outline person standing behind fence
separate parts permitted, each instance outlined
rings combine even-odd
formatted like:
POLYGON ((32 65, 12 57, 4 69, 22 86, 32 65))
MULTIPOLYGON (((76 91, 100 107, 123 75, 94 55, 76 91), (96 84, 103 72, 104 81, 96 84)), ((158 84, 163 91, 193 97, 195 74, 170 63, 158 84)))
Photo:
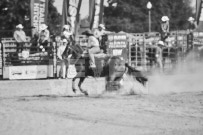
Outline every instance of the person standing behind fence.
POLYGON ((37 47, 38 45, 39 33, 35 26, 30 27, 32 28, 32 32, 33 38, 32 36, 30 43, 31 41, 32 45, 30 51, 31 53, 35 53, 39 51, 37 50, 40 48, 37 47))
POLYGON ((162 72, 163 69, 163 51, 162 50, 164 46, 165 46, 163 41, 158 41, 157 46, 156 59, 156 63, 157 61, 158 66, 162 72))
POLYGON ((66 78, 67 70, 67 68, 69 64, 68 63, 68 59, 64 59, 63 56, 62 56, 66 48, 68 43, 67 39, 63 39, 62 41, 62 45, 59 46, 57 53, 57 55, 60 61, 60 67, 61 65, 60 70, 59 77, 62 78, 66 78))
POLYGON ((26 41, 26 35, 24 31, 23 30, 23 26, 24 25, 20 24, 16 26, 16 30, 14 31, 14 35, 13 36, 15 40, 17 43, 17 52, 24 50, 23 49, 23 47, 26 41))
POLYGON ((193 17, 189 17, 188 20, 187 36, 187 51, 188 51, 193 48, 193 33, 194 31, 197 27, 197 25, 194 18, 193 17))
POLYGON ((98 40, 100 43, 102 39, 102 36, 106 34, 105 30, 105 26, 102 24, 101 23, 98 27, 98 29, 95 29, 94 34, 94 35, 98 40))
POLYGON ((49 41, 50 33, 48 29, 47 30, 48 26, 46 24, 42 24, 40 27, 40 30, 38 42, 40 46, 41 49, 47 51, 47 49, 49 41))
POLYGON ((169 18, 167 16, 163 16, 161 19, 162 23, 161 21, 161 41, 166 42, 164 41, 168 38, 169 34, 169 27, 170 29, 169 22, 169 18))
POLYGON ((188 20, 189 24, 188 22, 188 26, 187 30, 188 34, 192 34, 192 36, 194 31, 197 27, 197 25, 194 18, 193 17, 189 17, 188 20))
POLYGON ((72 42, 73 40, 73 33, 71 29, 71 27, 68 23, 68 25, 64 25, 63 28, 62 35, 62 39, 65 39, 72 42))

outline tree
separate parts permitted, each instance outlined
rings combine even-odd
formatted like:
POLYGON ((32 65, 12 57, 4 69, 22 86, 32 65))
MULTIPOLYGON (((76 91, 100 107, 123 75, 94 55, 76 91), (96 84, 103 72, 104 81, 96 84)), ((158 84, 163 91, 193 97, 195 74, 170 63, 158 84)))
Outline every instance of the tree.
POLYGON ((60 34, 61 30, 61 25, 62 17, 58 12, 56 8, 53 4, 55 1, 56 0, 49 0, 48 13, 48 23, 49 29, 51 34, 56 34, 56 35, 60 34))
MULTIPOLYGON (((107 27, 107 29, 118 32, 123 30, 124 31, 132 33, 145 32, 149 31, 148 30, 148 10, 146 7, 148 0, 117 0, 117 7, 113 7, 111 2, 110 7, 105 7, 104 12, 104 21, 107 27)), ((187 22, 188 17, 193 15, 189 0, 151 0, 151 2, 153 6, 151 10, 152 24, 152 31, 160 31, 160 20, 163 15, 167 15, 170 19, 170 29, 173 30, 180 30, 185 29, 187 22)))
POLYGON ((27 0, 1 0, 0 3, 0 26, 3 31, 7 33, 1 33, 4 34, 7 36, 11 34, 13 29, 14 29, 16 25, 20 23, 24 25, 25 27, 25 28, 29 26, 30 22, 29 20, 25 20, 25 17, 28 16, 29 16, 29 1, 27 0))
MULTIPOLYGON (((25 31, 26 31, 27 35, 30 35, 31 28, 30 11, 30 0, 0 0, 0 30, 1 37, 5 37, 12 36, 13 30, 14 30, 16 25, 21 23, 24 27, 25 31)), ((58 12, 56 8, 53 4, 54 2, 54 0, 49 0, 48 9, 48 24, 51 34, 56 33, 57 33, 60 25, 61 20, 61 16, 58 12)))

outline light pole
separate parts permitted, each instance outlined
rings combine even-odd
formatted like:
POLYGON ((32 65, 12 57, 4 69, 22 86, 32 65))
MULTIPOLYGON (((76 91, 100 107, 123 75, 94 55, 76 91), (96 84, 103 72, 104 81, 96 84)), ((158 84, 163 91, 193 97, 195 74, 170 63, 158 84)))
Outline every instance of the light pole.
POLYGON ((149 18, 149 32, 151 32, 151 11, 152 5, 150 1, 147 3, 147 7, 149 15, 148 14, 149 18))

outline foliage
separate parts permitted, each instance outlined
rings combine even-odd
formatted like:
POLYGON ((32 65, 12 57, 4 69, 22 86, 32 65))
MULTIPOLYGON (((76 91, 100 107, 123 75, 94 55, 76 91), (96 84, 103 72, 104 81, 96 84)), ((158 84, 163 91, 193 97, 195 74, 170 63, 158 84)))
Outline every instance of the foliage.
MULTIPOLYGON (((30 11, 30 0, 0 0, 0 24, 1 36, 12 36, 12 33, 15 28, 16 25, 21 23, 24 27, 24 29, 27 33, 27 35, 30 35, 31 28, 30 11)), ((60 22, 61 16, 58 12, 56 8, 53 6, 54 0, 49 0, 48 13, 48 24, 50 31, 52 34, 57 32, 58 27, 60 26, 60 22)))
POLYGON ((61 28, 61 23, 62 17, 58 12, 56 8, 53 4, 55 1, 56 0, 49 0, 48 13, 48 23, 49 29, 51 34, 60 34, 61 28))
POLYGON ((11 30, 11 33, 15 26, 20 23, 24 25, 26 27, 28 27, 30 23, 30 21, 25 21, 25 16, 29 16, 29 1, 27 0, 1 0, 0 3, 0 26, 2 30, 11 30))
MULTIPOLYGON (((104 16, 104 21, 107 27, 107 29, 114 31, 123 31, 135 33, 142 32, 147 32, 148 30, 148 10, 146 6, 148 1, 149 0, 117 0, 117 7, 109 6, 110 7, 105 7, 104 12, 105 18, 104 16)), ((190 1, 188 0, 151 0, 151 2, 153 6, 151 10, 152 31, 159 31, 160 29, 160 20, 163 15, 167 15, 170 19, 170 30, 180 30, 185 29, 187 22, 188 17, 193 16, 192 9, 190 6, 190 1)))

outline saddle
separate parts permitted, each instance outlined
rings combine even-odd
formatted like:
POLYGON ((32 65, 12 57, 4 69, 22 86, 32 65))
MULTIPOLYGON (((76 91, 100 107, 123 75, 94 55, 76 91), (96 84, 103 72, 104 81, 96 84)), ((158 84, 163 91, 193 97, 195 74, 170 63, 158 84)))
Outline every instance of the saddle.
MULTIPOLYGON (((74 53, 76 53, 77 56, 80 56, 84 58, 88 58, 89 56, 87 50, 84 50, 81 46, 77 45, 73 45, 69 47, 74 53)), ((95 58, 98 57, 101 58, 99 57, 103 57, 107 55, 103 53, 103 50, 101 50, 101 51, 97 53, 93 56, 95 56, 95 58)))

